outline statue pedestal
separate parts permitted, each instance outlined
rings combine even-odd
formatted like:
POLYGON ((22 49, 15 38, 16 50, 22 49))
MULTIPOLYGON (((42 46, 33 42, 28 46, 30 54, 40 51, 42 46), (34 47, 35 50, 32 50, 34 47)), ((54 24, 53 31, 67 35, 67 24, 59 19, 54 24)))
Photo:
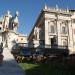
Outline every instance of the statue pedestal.
POLYGON ((7 61, 14 60, 15 61, 14 57, 11 53, 11 50, 7 49, 9 48, 4 48, 3 53, 4 59, 2 60, 7 61))

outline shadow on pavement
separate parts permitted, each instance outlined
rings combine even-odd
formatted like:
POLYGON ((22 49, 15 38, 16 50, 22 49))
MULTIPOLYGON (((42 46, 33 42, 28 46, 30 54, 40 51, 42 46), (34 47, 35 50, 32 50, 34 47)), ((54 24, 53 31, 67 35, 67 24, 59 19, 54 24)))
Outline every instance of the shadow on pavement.
POLYGON ((25 75, 24 71, 22 70, 14 59, 9 59, 11 60, 4 60, 2 64, 0 66, 0 75, 25 75))

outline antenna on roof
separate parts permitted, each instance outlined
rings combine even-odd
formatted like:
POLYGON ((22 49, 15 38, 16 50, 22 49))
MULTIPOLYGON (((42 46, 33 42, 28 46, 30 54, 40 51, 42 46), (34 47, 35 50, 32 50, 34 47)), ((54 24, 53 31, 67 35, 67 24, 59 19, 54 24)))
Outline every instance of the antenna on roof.
POLYGON ((56 5, 56 9, 58 12, 58 8, 59 10, 57 3, 56 5))

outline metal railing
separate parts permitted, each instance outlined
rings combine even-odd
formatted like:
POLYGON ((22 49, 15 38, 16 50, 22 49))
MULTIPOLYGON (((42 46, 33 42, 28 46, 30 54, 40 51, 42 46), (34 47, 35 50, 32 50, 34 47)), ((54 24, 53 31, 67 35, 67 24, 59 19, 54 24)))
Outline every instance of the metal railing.
POLYGON ((34 45, 30 45, 27 47, 32 48, 44 48, 57 49, 68 49, 68 46, 56 45, 39 45, 37 44, 36 43, 37 47, 34 45))

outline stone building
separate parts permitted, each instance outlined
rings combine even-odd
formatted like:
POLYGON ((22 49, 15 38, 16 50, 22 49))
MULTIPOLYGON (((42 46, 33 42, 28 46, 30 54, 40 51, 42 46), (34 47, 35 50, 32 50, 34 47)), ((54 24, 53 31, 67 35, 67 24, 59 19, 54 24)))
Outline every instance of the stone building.
POLYGON ((59 7, 57 5, 55 8, 51 8, 46 5, 45 6, 42 10, 39 16, 38 17, 38 18, 30 34, 29 35, 28 39, 29 47, 40 48, 38 49, 44 48, 42 49, 46 48, 55 50, 53 49, 59 49, 59 52, 62 48, 63 50, 61 51, 65 50, 68 50, 69 52, 69 54, 74 54, 75 52, 75 12, 74 10, 64 9, 57 8, 59 7))
MULTIPOLYGON (((17 29, 19 24, 18 15, 19 15, 18 10, 14 16, 11 15, 10 11, 7 11, 7 13, 3 15, 0 19, 0 44, 2 41, 4 49, 6 47, 8 47, 10 50, 12 48, 14 44, 18 43, 18 41, 17 40, 20 34, 20 33, 17 32, 17 29)), ((22 36, 22 35, 21 34, 21 36, 22 36)), ((19 41, 19 43, 20 43, 20 42, 19 41)))
POLYGON ((19 34, 17 39, 17 43, 21 46, 26 47, 28 47, 28 44, 27 35, 21 34, 19 34))

